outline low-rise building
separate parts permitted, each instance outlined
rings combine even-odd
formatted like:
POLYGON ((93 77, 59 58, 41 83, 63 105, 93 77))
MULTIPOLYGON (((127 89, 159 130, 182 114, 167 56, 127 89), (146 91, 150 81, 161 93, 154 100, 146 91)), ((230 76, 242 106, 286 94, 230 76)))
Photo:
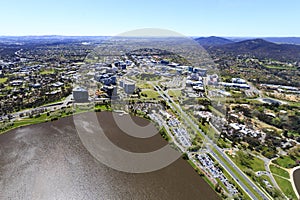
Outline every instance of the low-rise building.
POLYGON ((246 84, 246 80, 239 78, 232 78, 231 81, 232 79, 232 83, 242 84, 246 84))

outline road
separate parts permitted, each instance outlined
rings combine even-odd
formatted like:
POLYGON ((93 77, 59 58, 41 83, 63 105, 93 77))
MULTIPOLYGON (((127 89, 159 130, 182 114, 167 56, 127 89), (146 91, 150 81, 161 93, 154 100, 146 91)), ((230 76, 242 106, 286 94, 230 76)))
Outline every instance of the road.
POLYGON ((62 107, 66 107, 70 102, 72 102, 73 95, 72 94, 67 97, 66 97, 64 101, 51 104, 47 105, 41 106, 37 108, 28 109, 24 110, 11 114, 13 117, 13 119, 24 118, 29 117, 24 114, 35 110, 41 109, 45 109, 46 108, 49 112, 49 110, 51 111, 55 109, 58 110, 62 108, 62 107), (20 117, 21 114, 25 115, 22 117, 20 117))
POLYGON ((268 175, 270 179, 271 180, 273 185, 283 193, 281 194, 284 194, 279 186, 276 181, 272 173, 271 174, 270 165, 273 159, 274 159, 278 158, 276 157, 272 159, 269 159, 265 157, 259 156, 251 153, 251 155, 256 157, 264 161, 264 166, 267 173, 267 177, 268 175))
MULTIPOLYGON (((162 119, 160 115, 156 114, 155 113, 155 117, 159 119, 159 122, 158 122, 160 126, 162 125, 165 129, 166 130, 168 135, 171 137, 171 141, 168 142, 174 142, 174 143, 181 151, 182 152, 186 152, 186 148, 185 148, 180 144, 178 143, 176 139, 171 132, 168 125, 166 123, 164 119, 162 119)), ((154 118, 151 118, 155 121, 158 121, 154 118)))
POLYGON ((262 92, 255 87, 252 83, 249 82, 247 83, 250 87, 250 89, 246 90, 245 89, 245 93, 247 97, 251 97, 257 95, 259 95, 259 97, 262 97, 262 92))
POLYGON ((243 178, 243 180, 247 182, 263 199, 271 199, 264 193, 236 166, 218 146, 214 144, 212 140, 205 134, 203 132, 187 114, 183 111, 181 107, 176 104, 170 96, 166 93, 157 85, 155 87, 153 84, 153 86, 164 100, 168 103, 172 110, 176 112, 180 111, 181 112, 177 114, 183 115, 183 119, 201 134, 209 144, 213 144, 211 146, 207 145, 210 151, 216 158, 219 162, 237 182, 245 191, 252 199, 256 199, 256 197, 250 189, 240 181, 236 175, 236 173, 243 178), (214 153, 213 150, 216 150, 230 165, 234 168, 235 172, 232 171, 219 157, 219 156, 214 153), (176 106, 176 108, 173 107, 176 106))

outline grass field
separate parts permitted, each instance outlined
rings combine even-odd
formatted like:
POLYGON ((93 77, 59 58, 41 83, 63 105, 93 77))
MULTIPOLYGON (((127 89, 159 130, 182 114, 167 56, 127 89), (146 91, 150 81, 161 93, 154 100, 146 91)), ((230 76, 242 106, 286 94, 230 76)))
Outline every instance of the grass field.
POLYGON ((265 171, 265 169, 263 160, 260 159, 256 157, 253 157, 250 161, 249 159, 250 165, 251 166, 246 166, 242 165, 239 161, 239 159, 236 155, 235 157, 229 156, 234 162, 238 167, 244 171, 248 169, 249 168, 256 172, 259 171, 265 171))
POLYGON ((36 124, 52 120, 50 118, 50 116, 45 115, 47 114, 43 114, 39 117, 35 118, 36 117, 31 118, 27 118, 19 120, 15 120, 13 123, 13 125, 8 127, 7 129, 3 130, 0 131, 0 134, 4 133, 10 130, 20 127, 29 125, 36 124))
POLYGON ((143 89, 153 89, 153 86, 148 83, 142 82, 138 82, 137 85, 138 88, 143 89))
POLYGON ((297 70, 297 68, 295 67, 282 66, 278 66, 268 65, 264 67, 271 69, 286 70, 297 70))
POLYGON ((47 69, 40 72, 41 75, 53 74, 54 73, 54 69, 47 69))
POLYGON ((5 83, 7 80, 7 78, 0 78, 0 84, 3 83, 5 83))
POLYGON ((251 165, 252 169, 255 171, 264 171, 265 169, 264 165, 264 161, 256 157, 255 157, 251 160, 253 161, 251 165))
POLYGON ((219 134, 217 134, 216 130, 211 126, 208 124, 203 125, 200 123, 199 122, 199 126, 201 129, 208 137, 216 142, 217 142, 217 141, 219 138, 219 134))
POLYGON ((298 102, 286 101, 290 104, 289 105, 293 106, 300 107, 300 102, 298 102))
MULTIPOLYGON (((4 129, 0 130, 0 134, 1 134, 14 129, 17 128, 29 125, 37 124, 50 121, 52 120, 61 118, 69 116, 73 114, 74 113, 70 111, 74 110, 71 108, 65 111, 58 110, 54 112, 52 112, 48 117, 46 113, 44 113, 37 117, 27 118, 23 118, 19 120, 16 120, 4 129)), ((81 113, 87 111, 85 110, 81 110, 80 108, 76 108, 76 113, 81 113)), ((110 110, 108 109, 104 107, 103 110, 110 110)))
POLYGON ((175 97, 180 97, 181 95, 181 90, 169 90, 168 92, 168 96, 169 94, 172 98, 172 96, 175 97))
POLYGON ((45 114, 42 114, 40 117, 36 118, 32 117, 34 118, 27 118, 19 120, 14 121, 14 126, 12 127, 16 127, 14 128, 27 125, 40 123, 44 122, 51 119, 50 118, 50 117, 45 114))
MULTIPOLYGON (((277 164, 282 167, 287 168, 292 168, 295 164, 296 166, 296 160, 293 160, 291 157, 287 156, 283 156, 278 158, 277 159, 272 161, 273 163, 277 164)), ((300 157, 296 158, 300 160, 300 157)))
POLYGON ((290 181, 287 180, 283 178, 276 176, 274 176, 275 179, 277 183, 285 195, 289 198, 294 199, 292 200, 297 200, 296 194, 294 192, 291 184, 290 181))
POLYGON ((272 186, 273 184, 269 176, 265 175, 262 175, 261 178, 263 178, 263 179, 268 181, 272 186))
POLYGON ((273 174, 277 174, 278 175, 286 178, 290 178, 289 173, 285 170, 278 167, 274 165, 270 165, 270 169, 273 174))
POLYGON ((148 95, 147 96, 147 98, 151 98, 155 99, 158 98, 159 95, 157 91, 150 89, 143 89, 141 93, 144 94, 148 95))
POLYGON ((220 146, 222 148, 230 148, 231 147, 231 143, 228 141, 226 140, 228 139, 223 138, 219 138, 217 142, 218 146, 220 146))

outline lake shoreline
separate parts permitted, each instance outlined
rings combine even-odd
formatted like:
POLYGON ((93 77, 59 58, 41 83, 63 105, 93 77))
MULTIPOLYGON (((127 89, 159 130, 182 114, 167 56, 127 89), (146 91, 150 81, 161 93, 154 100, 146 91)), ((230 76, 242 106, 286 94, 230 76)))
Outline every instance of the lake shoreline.
MULTIPOLYGON (((68 116, 55 121, 27 126, 9 131, 8 133, 0 135, 1 165, 0 169, 4 182, 9 183, 2 188, 7 198, 22 199, 20 195, 28 196, 34 198, 33 194, 49 194, 64 195, 53 188, 57 183, 64 192, 71 187, 73 192, 78 195, 72 196, 72 193, 66 193, 64 197, 68 198, 83 199, 101 199, 105 198, 124 199, 192 199, 199 196, 199 199, 219 199, 219 197, 213 190, 193 169, 185 160, 179 159, 169 166, 160 170, 154 172, 142 174, 130 174, 114 170, 96 161, 83 147, 78 137, 74 132, 75 131, 72 116, 68 116), (8 175, 16 173, 20 174, 16 177, 12 177, 8 175), (23 166, 25 162, 26 173, 19 166, 23 166), (89 191, 89 197, 84 197, 84 194, 89 191), (84 183, 85 189, 80 188, 81 183, 84 183), (20 191, 17 189, 23 187, 26 189, 20 191), (42 180, 49 180, 46 184, 42 180), (32 182, 32 184, 27 183, 27 180, 32 182), (117 186, 118 190, 113 189, 117 186), (36 190, 38 192, 29 192, 36 190)), ((158 134, 146 142, 139 139, 134 139, 129 137, 118 131, 117 127, 113 124, 110 112, 98 112, 97 115, 101 124, 112 142, 126 150, 147 152, 164 146, 167 142, 158 134)), ((131 116, 140 123, 145 124, 149 123, 149 121, 139 117, 131 116)))

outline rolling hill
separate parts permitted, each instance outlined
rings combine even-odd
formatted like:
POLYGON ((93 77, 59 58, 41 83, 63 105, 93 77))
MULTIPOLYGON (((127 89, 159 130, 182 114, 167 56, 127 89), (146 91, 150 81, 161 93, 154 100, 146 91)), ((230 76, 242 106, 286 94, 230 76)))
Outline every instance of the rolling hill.
POLYGON ((195 41, 197 41, 200 45, 205 46, 215 46, 227 44, 233 43, 234 42, 230 40, 225 38, 213 36, 209 36, 211 37, 200 37, 195 39, 195 41))
POLYGON ((235 56, 240 55, 246 55, 251 57, 253 56, 262 59, 272 59, 282 61, 300 61, 300 46, 298 45, 286 44, 277 44, 261 39, 250 39, 252 40, 247 40, 239 42, 231 43, 222 45, 214 46, 207 48, 208 51, 212 53, 228 53, 235 56))

